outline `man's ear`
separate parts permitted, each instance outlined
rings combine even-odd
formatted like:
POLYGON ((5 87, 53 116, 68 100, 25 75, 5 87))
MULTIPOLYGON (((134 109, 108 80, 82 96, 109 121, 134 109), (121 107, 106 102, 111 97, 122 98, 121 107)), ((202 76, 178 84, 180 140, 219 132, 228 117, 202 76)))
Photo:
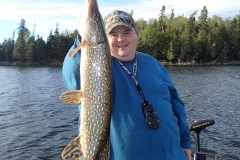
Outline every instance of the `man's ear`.
POLYGON ((139 34, 139 32, 136 28, 135 31, 138 36, 139 34))

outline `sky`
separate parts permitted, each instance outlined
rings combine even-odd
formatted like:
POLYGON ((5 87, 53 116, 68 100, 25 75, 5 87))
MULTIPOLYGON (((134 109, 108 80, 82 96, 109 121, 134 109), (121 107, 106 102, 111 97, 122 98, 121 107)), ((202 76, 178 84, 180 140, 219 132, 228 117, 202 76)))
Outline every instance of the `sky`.
MULTIPOLYGON (((39 35, 41 37, 45 40, 49 36, 51 29, 54 33, 56 26, 57 22, 60 33, 64 32, 66 29, 70 31, 74 31, 77 27, 77 18, 83 9, 86 0, 41 0, 37 1, 29 0, 0 0, 0 43, 2 43, 4 39, 12 38, 14 29, 15 31, 15 37, 17 37, 18 28, 22 18, 26 20, 26 26, 32 34, 35 26, 35 36, 39 35)), ((115 10, 122 10, 130 13, 133 9, 133 18, 136 20, 140 18, 147 20, 151 18, 158 18, 163 5, 166 9, 166 14, 171 13, 172 9, 174 9, 175 16, 182 15, 187 17, 191 15, 194 11, 198 10, 196 16, 198 17, 205 4, 208 10, 208 17, 210 18, 214 15, 224 18, 232 18, 238 14, 240 14, 240 0, 168 0, 98 0, 99 9, 103 17, 104 17, 109 13, 115 10)))

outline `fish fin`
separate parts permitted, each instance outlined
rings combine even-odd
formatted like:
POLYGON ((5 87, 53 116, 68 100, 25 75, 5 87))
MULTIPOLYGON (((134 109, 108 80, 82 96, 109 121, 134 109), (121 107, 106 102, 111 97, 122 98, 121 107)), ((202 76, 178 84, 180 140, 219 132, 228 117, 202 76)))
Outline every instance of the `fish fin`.
POLYGON ((72 91, 67 91, 61 94, 60 97, 61 100, 69 104, 75 104, 80 103, 83 96, 82 91, 80 90, 74 90, 72 91))
POLYGON ((66 146, 62 152, 62 154, 61 155, 63 160, 80 160, 78 159, 83 157, 83 154, 81 150, 80 139, 80 135, 73 140, 66 146))
POLYGON ((78 47, 70 51, 69 56, 69 58, 72 58, 78 50, 80 50, 84 45, 85 44, 84 41, 82 42, 77 46, 78 47))

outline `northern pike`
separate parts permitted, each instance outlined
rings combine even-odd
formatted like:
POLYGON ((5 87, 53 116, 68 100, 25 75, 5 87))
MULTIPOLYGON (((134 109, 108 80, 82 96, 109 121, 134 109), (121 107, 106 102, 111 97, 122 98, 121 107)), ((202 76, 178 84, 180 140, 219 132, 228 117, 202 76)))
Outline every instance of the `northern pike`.
POLYGON ((66 146, 62 153, 62 158, 68 160, 73 160, 81 158, 85 160, 96 160, 102 159, 106 160, 109 159, 110 151, 110 124, 112 100, 112 81, 111 58, 108 40, 105 31, 103 19, 99 11, 98 5, 96 0, 87 0, 84 10, 81 15, 78 26, 78 31, 82 38, 82 41, 77 48, 73 50, 69 53, 69 58, 73 57, 76 52, 81 49, 80 67, 81 85, 81 90, 68 91, 63 93, 59 98, 67 103, 76 104, 81 102, 80 125, 80 135, 66 146))

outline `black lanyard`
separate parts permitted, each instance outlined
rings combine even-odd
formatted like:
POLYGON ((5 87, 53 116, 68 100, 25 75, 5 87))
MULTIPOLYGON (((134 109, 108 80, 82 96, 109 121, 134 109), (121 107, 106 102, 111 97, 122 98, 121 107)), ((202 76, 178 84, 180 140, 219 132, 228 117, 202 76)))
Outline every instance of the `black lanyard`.
POLYGON ((133 74, 131 73, 123 63, 115 58, 117 61, 126 72, 134 81, 137 88, 140 94, 144 101, 144 103, 142 105, 142 109, 147 123, 151 128, 155 129, 159 127, 160 121, 156 112, 153 105, 145 99, 143 92, 136 78, 137 68, 137 54, 136 54, 134 63, 133 68, 133 74))
POLYGON ((126 72, 134 81, 137 88, 140 94, 144 101, 145 102, 147 102, 145 98, 142 90, 139 83, 136 78, 137 70, 137 54, 136 54, 133 67, 133 74, 131 73, 123 63, 115 58, 117 61, 126 72))

